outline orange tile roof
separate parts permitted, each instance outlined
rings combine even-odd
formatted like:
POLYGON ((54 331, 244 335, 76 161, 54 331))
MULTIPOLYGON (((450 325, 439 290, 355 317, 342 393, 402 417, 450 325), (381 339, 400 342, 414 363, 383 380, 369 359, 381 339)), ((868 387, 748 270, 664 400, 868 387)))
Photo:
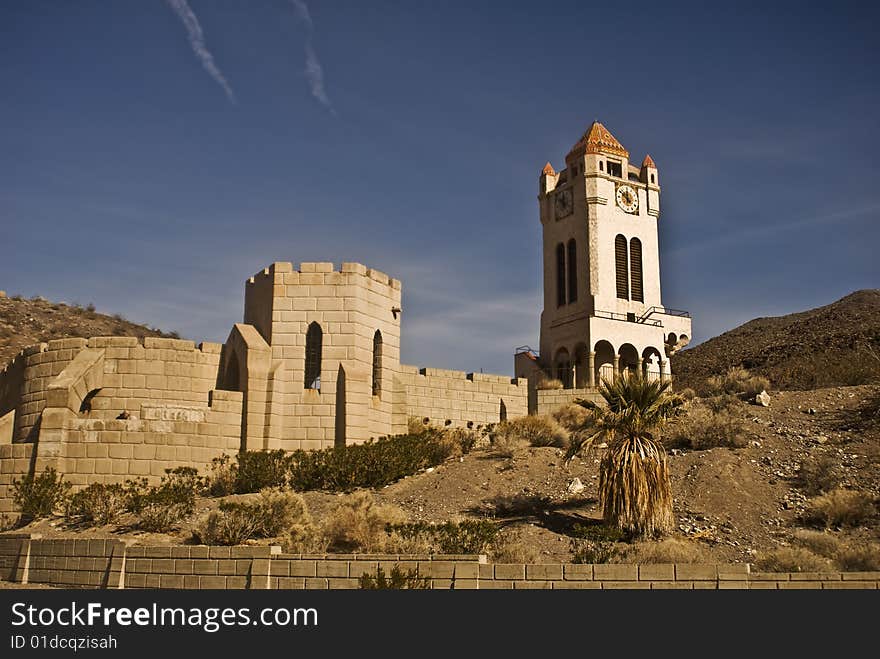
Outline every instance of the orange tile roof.
POLYGON ((598 121, 594 121, 588 130, 571 150, 572 152, 583 148, 586 153, 601 153, 617 155, 628 158, 629 153, 611 133, 598 121))
POLYGON ((549 161, 547 162, 542 171, 543 174, 556 175, 556 173, 549 161))
POLYGON ((649 154, 647 155, 646 155, 644 160, 642 164, 642 168, 649 167, 657 169, 656 168, 656 166, 653 160, 649 154))

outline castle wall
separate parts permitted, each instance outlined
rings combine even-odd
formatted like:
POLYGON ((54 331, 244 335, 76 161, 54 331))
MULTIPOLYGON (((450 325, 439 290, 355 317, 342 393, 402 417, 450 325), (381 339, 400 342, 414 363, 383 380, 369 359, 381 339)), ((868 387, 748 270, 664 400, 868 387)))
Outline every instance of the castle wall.
POLYGON ((502 402, 508 419, 528 414, 528 388, 526 379, 513 379, 503 376, 430 368, 401 365, 399 378, 406 391, 406 415, 422 419, 427 418, 432 425, 445 426, 448 420, 453 427, 467 427, 469 422, 474 426, 500 422, 502 402))

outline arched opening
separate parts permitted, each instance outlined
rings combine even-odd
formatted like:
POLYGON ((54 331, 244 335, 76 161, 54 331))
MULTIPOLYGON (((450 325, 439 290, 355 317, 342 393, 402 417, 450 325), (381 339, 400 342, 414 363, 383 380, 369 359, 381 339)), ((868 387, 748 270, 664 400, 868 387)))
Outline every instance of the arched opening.
POLYGON ((565 246, 561 243, 557 245, 556 252, 557 287, 557 306, 560 307, 566 305, 566 268, 565 259, 566 253, 565 246))
MULTIPOLYGON (((223 374, 222 389, 229 391, 241 391, 240 372, 240 365, 236 351, 230 349, 230 355, 227 361, 225 369, 223 374)), ((229 349, 228 345, 225 349, 229 349)))
POLYGON ((499 421, 507 421, 507 410, 506 405, 503 399, 500 399, 499 414, 499 421))
POLYGON ((321 386, 322 338, 323 340, 323 333, 320 325, 316 322, 312 322, 308 328, 306 336, 305 367, 304 389, 311 389, 320 390, 321 386))
POLYGON ((601 340, 596 343, 594 348, 595 354, 596 382, 598 383, 603 380, 612 381, 614 376, 614 369, 615 351, 611 343, 605 340, 601 340))
POLYGON ((335 429, 334 446, 343 448, 346 444, 346 377, 344 368, 341 364, 338 370, 336 388, 335 411, 335 429))
POLYGON ((568 270, 568 303, 576 302, 578 293, 577 268, 577 245, 575 240, 571 239, 568 243, 567 248, 568 270))
POLYGON ((678 338, 676 334, 671 332, 667 335, 666 343, 670 345, 674 345, 678 342, 678 338))
POLYGON ((92 408, 92 401, 97 395, 100 391, 99 387, 98 389, 94 389, 88 392, 82 401, 79 410, 79 414, 87 414, 91 412, 92 408))
POLYGON ((563 383, 563 387, 567 389, 572 388, 572 370, 569 352, 566 348, 561 348, 556 352, 556 356, 554 362, 555 377, 563 383))
POLYGON ((380 331, 376 330, 373 339, 372 374, 372 396, 381 396, 382 362, 382 336, 380 331))
POLYGON ((584 343, 580 343, 575 346, 574 353, 574 384, 575 388, 584 388, 589 386, 589 370, 588 351, 587 347, 584 343))
POLYGON ((641 241, 637 238, 632 238, 630 242, 630 269, 631 297, 633 301, 644 302, 643 276, 642 265, 642 246, 641 241))
POLYGON ((639 354, 636 348, 632 344, 626 343, 621 345, 618 351, 618 357, 619 371, 621 375, 625 373, 630 375, 637 373, 639 358, 639 354))
POLYGON ((615 260, 616 282, 616 298, 629 300, 629 273, 627 251, 627 240, 623 235, 618 234, 615 239, 615 260))
POLYGON ((662 354, 659 349, 649 346, 643 350, 642 357, 642 374, 645 379, 650 380, 657 380, 661 378, 660 367, 660 362, 662 359, 662 354))

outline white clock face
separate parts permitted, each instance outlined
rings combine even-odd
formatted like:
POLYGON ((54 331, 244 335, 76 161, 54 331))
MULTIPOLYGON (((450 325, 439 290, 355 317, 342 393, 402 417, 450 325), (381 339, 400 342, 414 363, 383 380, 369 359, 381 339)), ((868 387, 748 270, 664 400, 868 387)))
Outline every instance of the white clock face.
POLYGON ((619 207, 629 213, 635 213, 638 208, 638 195, 635 189, 628 185, 621 185, 617 188, 616 195, 616 200, 619 207))

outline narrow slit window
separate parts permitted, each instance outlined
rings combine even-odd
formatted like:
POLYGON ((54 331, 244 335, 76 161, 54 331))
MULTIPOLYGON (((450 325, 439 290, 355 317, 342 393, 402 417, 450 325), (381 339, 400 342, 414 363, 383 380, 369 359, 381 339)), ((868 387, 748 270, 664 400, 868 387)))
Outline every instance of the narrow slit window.
POLYGON ((629 273, 627 253, 627 239, 622 235, 618 234, 615 239, 615 256, 616 278, 616 290, 617 298, 629 300, 629 273))
POLYGON ((381 333, 378 329, 374 334, 373 343, 372 378, 372 396, 381 396, 382 362, 382 337, 381 333))
POLYGON ((308 328, 306 338, 305 371, 304 389, 311 389, 320 390, 321 386, 321 375, 322 345, 323 333, 320 325, 316 322, 312 322, 308 328))
POLYGON ((642 246, 641 241, 637 238, 633 238, 630 242, 630 252, 631 292, 632 300, 640 302, 644 302, 643 278, 642 259, 642 246))
POLYGON ((566 247, 561 243, 556 247, 557 285, 557 306, 560 307, 566 305, 566 266, 565 262, 566 252, 566 247))
POLYGON ((577 247, 575 239, 571 239, 568 243, 567 249, 568 269, 568 303, 572 303, 576 301, 578 296, 577 265, 577 247))

